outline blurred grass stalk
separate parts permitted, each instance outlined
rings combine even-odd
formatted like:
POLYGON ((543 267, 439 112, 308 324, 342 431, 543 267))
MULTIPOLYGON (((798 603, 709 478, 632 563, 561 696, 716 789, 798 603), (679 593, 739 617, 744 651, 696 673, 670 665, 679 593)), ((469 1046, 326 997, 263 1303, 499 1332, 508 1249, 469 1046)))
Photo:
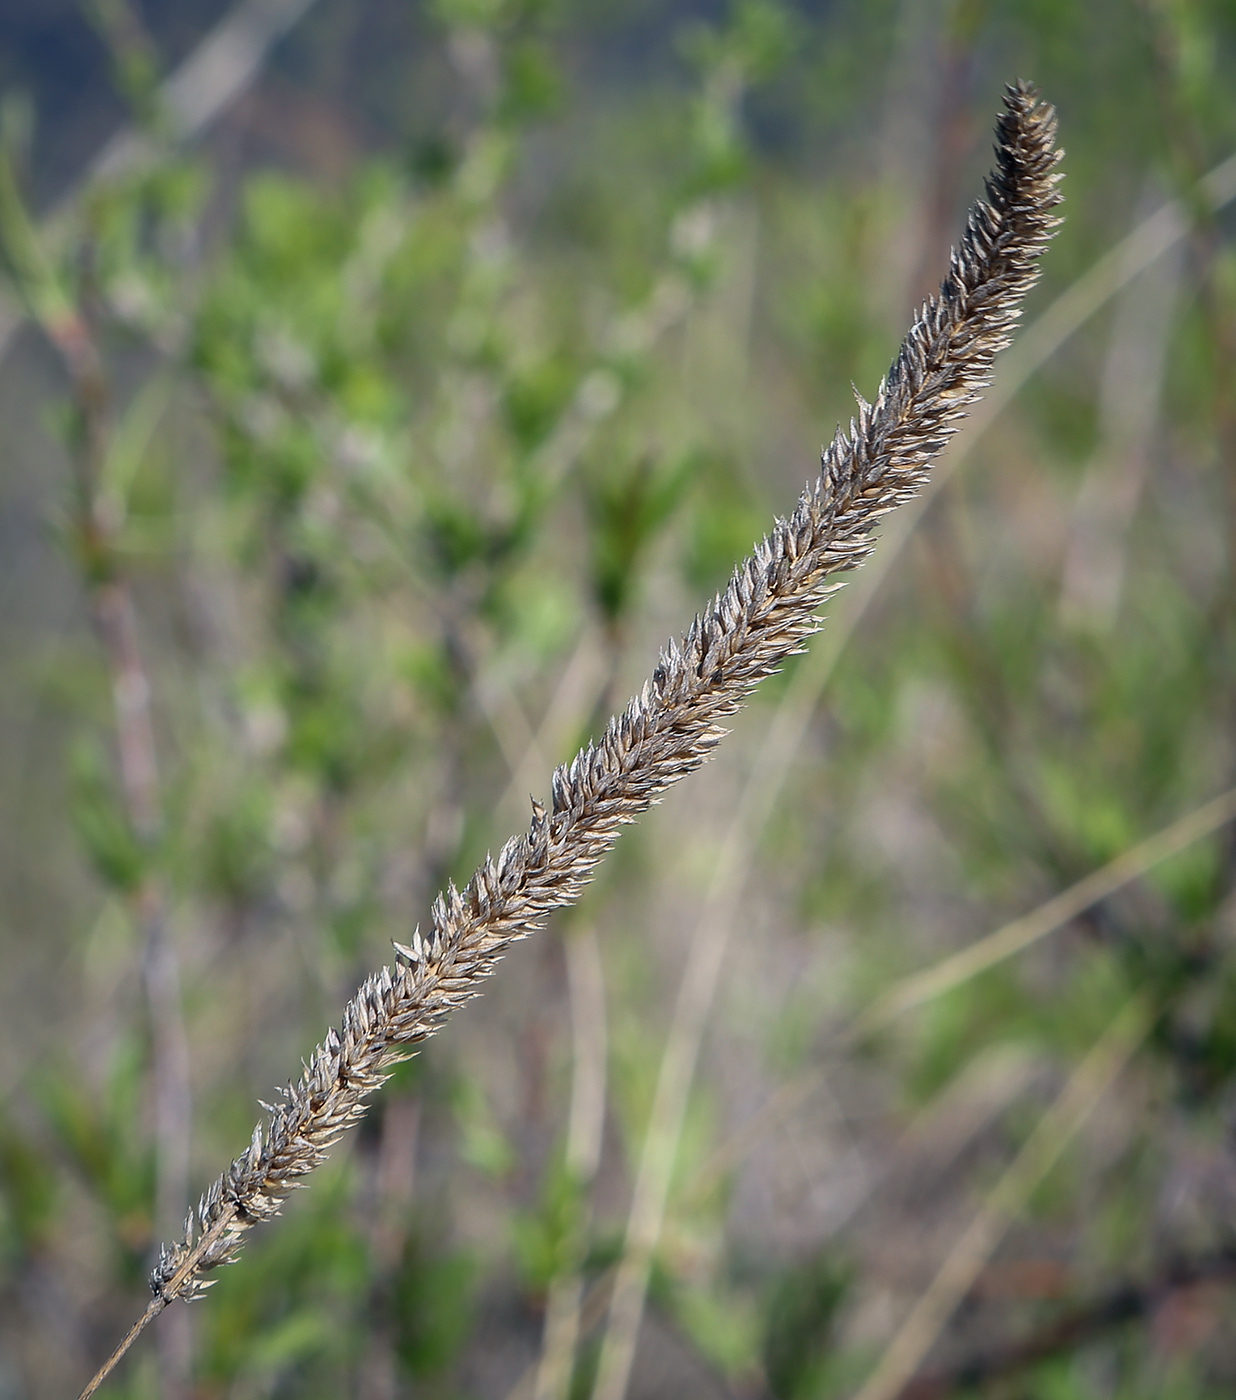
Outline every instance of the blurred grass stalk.
POLYGON ((913 1376, 951 1316, 973 1286, 1011 1224, 1121 1074, 1152 1027, 1155 1015, 1140 996, 1133 996, 1073 1072, 953 1246, 932 1281, 917 1302, 852 1400, 895 1400, 913 1376))
MULTIPOLYGON (((125 514, 125 484, 132 479, 162 403, 149 413, 149 395, 140 396, 115 434, 101 354, 87 317, 73 301, 52 263, 64 243, 79 195, 157 163, 164 143, 186 144, 206 129, 256 78, 270 49, 309 9, 314 0, 241 0, 153 93, 148 125, 125 126, 107 141, 78 183, 37 227, 23 204, 16 170, 17 142, 11 105, 0 116, 0 240, 20 301, 62 357, 80 424, 73 457, 76 474, 76 555, 111 676, 119 774, 127 818, 141 853, 141 874, 129 894, 130 914, 142 935, 141 974, 150 1021, 156 1155, 155 1223, 160 1236, 177 1226, 188 1204, 192 1122, 190 1051, 181 1001, 179 958, 169 928, 169 890, 157 867, 163 815, 148 674, 143 661, 132 595, 115 542, 125 514)), ((184 1395, 192 1365, 192 1318, 184 1313, 159 1329, 160 1392, 170 1400, 184 1395)), ((0 295, 0 362, 21 325, 20 312, 0 295)), ((99 22, 118 21, 117 49, 142 32, 125 34, 126 6, 100 9, 99 22)))
MULTIPOLYGON (((924 970, 899 979, 831 1039, 829 1049, 842 1050, 858 1044, 890 1026, 900 1016, 945 995, 1033 945, 1165 861, 1236 819, 1236 791, 1233 787, 1134 846, 1030 912, 997 929, 924 970)), ((814 1068, 786 1082, 744 1126, 714 1152, 688 1188, 689 1196, 702 1197, 766 1134, 795 1109, 820 1078, 821 1070, 814 1068)))
MULTIPOLYGON (((182 1219, 188 1202, 192 1120, 190 1055, 182 1008, 178 953, 169 928, 170 892, 160 866, 163 806, 153 721, 151 684, 143 658, 131 589, 116 542, 126 514, 126 502, 116 483, 133 478, 135 463, 124 460, 123 451, 143 451, 144 433, 112 435, 110 389, 93 328, 53 266, 21 201, 10 132, 0 133, 0 244, 28 309, 64 362, 76 421, 69 448, 74 471, 73 555, 92 613, 110 677, 118 773, 123 808, 133 843, 134 867, 124 889, 129 914, 141 935, 140 967, 151 1031, 150 1072, 153 1090, 156 1155, 155 1219, 165 1228, 182 1219)), ((159 1333, 163 1392, 174 1400, 183 1393, 191 1365, 190 1321, 181 1320, 159 1333)))

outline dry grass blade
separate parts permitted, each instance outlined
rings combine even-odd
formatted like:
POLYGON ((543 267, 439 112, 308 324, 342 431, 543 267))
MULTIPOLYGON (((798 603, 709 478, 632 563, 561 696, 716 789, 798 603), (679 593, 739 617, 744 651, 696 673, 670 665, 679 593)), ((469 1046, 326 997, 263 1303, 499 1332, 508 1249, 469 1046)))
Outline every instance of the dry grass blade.
MULTIPOLYGON (((1146 874, 1149 870, 1236 819, 1236 787, 1222 793, 1133 846, 1034 909, 923 970, 898 980, 841 1029, 832 1043, 837 1048, 851 1046, 893 1023, 899 1016, 944 995, 1059 929, 1095 904, 1146 874)), ((819 1081, 819 1067, 813 1067, 785 1082, 768 1101, 708 1159, 689 1189, 694 1198, 712 1190, 721 1176, 735 1166, 758 1140, 793 1113, 819 1081)))
MULTIPOLYGON (((564 1164, 572 1187, 584 1204, 601 1162, 606 1108, 607 1031, 604 974, 595 928, 588 922, 567 934, 565 943, 573 1044, 573 1073, 564 1164)), ((542 1350, 533 1390, 534 1400, 568 1400, 585 1296, 584 1266, 587 1252, 587 1218, 582 1210, 562 1247, 563 1266, 551 1281, 547 1292, 542 1350)))
POLYGON ((1160 831, 1138 843, 1025 916, 1015 920, 920 973, 913 974, 897 982, 860 1016, 849 1031, 849 1038, 859 1039, 892 1021, 902 1013, 942 995, 1048 935, 1154 867, 1236 818, 1236 789, 1230 789, 1160 831))
POLYGON ((1153 1019, 1141 1000, 1129 1001, 1076 1069, 949 1253, 931 1283, 915 1305, 854 1400, 896 1400, 987 1263, 1014 1217, 1018 1214, 1120 1074, 1148 1032, 1153 1019))
POLYGON ((249 1226, 276 1215, 288 1194, 365 1111, 366 1101, 396 1064, 436 1031, 456 1007, 476 996, 508 946, 539 928, 552 910, 573 903, 618 835, 669 787, 708 759, 723 736, 722 722, 738 710, 753 687, 799 650, 818 626, 817 610, 839 585, 838 577, 868 558, 879 518, 921 491, 931 463, 986 386, 996 353, 1007 345, 1025 295, 1036 279, 1038 258, 1058 222, 1054 112, 1026 84, 1009 89, 998 125, 997 167, 987 183, 987 201, 976 204, 939 295, 926 303, 873 403, 860 402, 856 419, 824 452, 820 477, 804 491, 793 514, 777 524, 679 643, 667 645, 651 679, 599 739, 554 773, 550 809, 534 804, 531 827, 485 861, 463 891, 451 886, 434 904, 431 930, 397 946, 397 962, 368 978, 280 1102, 255 1129, 249 1146, 208 1189, 181 1242, 165 1248, 150 1282, 158 1300, 196 1297, 210 1283, 209 1272, 234 1258, 249 1226))

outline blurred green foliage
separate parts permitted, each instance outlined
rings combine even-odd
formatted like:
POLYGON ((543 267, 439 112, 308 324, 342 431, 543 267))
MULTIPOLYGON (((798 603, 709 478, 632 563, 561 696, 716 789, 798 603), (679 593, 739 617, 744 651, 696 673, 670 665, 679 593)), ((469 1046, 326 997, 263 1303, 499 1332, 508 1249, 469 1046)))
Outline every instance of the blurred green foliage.
MULTIPOLYGON (((1120 349, 1120 307, 1102 306, 1036 377, 931 507, 838 663, 755 853, 732 960, 682 1141, 651 1293, 664 1351, 691 1356, 701 1392, 798 1400, 849 1394, 1068 1075, 1134 994, 1157 1018, 1132 1068, 1013 1228, 928 1362, 939 1370, 1049 1325, 1113 1278, 1150 1286, 1170 1262, 1232 1250, 1236 1060, 1236 841, 1213 833, 1042 941, 843 1053, 836 1032, 890 983, 1046 899, 1234 780, 1236 293, 1231 211, 1199 206, 1196 180, 1236 146, 1236 17, 1216 0, 795 6, 770 0, 666 10, 513 0, 442 0, 417 12, 452 95, 334 173, 169 146, 154 53, 134 7, 100 0, 90 7, 122 92, 158 154, 137 172, 91 185, 59 228, 40 233, 22 203, 28 113, 5 107, 0 229, 10 284, 61 351, 85 327, 107 387, 102 410, 80 372, 49 409, 69 474, 48 517, 85 609, 114 583, 133 597, 159 759, 160 830, 143 830, 124 786, 124 695, 94 638, 77 637, 21 681, 63 729, 64 862, 86 886, 77 927, 37 930, 59 960, 45 1014, 64 1046, 0 1110, 0 1295, 14 1318, 3 1394, 49 1393, 79 1377, 137 1311, 154 1243, 173 1232, 157 1096, 168 1053, 149 900, 166 907, 192 1070, 194 1183, 208 1179, 244 1142, 253 1110, 448 878, 461 879, 525 817, 526 791, 598 726, 799 487, 856 383, 869 397, 916 302, 938 275, 977 175, 1000 81, 1030 73, 1062 109, 1069 214, 1030 319, 1164 198, 1179 197, 1194 221, 1166 322, 1136 331, 1161 359, 1145 441, 1122 441, 1106 373, 1120 349), (1068 579, 1078 553, 1115 591, 1107 610, 1068 579), (622 37, 636 56, 615 83, 597 54, 622 37)), ((565 1270, 581 1269, 582 1327, 573 1394, 586 1395, 688 928, 707 888, 741 776, 799 677, 793 667, 741 719, 726 759, 618 851, 579 915, 601 929, 609 1025, 602 1171, 582 1181, 567 1164, 572 1044, 559 938, 512 961, 490 998, 389 1087, 366 1125, 193 1312, 191 1348, 137 1360, 108 1393, 141 1396, 531 1395, 547 1295, 565 1270)), ((1050 1397, 1211 1396, 1232 1387, 1230 1271, 1211 1289, 1169 1291, 1137 1324, 1085 1332, 989 1393, 1050 1397)), ((37 841, 12 815, 14 862, 37 841)), ((651 1360, 635 1392, 660 1396, 651 1360)))

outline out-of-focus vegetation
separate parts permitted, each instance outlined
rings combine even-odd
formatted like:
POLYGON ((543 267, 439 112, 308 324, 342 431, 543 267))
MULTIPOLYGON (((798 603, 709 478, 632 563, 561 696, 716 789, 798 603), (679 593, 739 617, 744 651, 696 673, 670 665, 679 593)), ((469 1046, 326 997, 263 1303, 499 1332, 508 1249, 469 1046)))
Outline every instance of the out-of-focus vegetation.
POLYGON ((331 0, 307 18, 306 72, 263 85, 199 147, 160 147, 159 58, 136 9, 98 0, 117 86, 158 150, 136 173, 89 186, 51 233, 28 214, 30 109, 12 94, 4 108, 0 232, 10 286, 34 319, 5 360, 0 599, 0 956, 0 1397, 74 1394, 142 1306, 151 1251, 248 1135, 256 1111, 444 884, 526 822, 527 796, 622 701, 776 513, 786 511, 856 386, 869 397, 978 190, 1001 83, 1030 75, 1061 110, 1068 214, 1027 317, 1028 338, 1124 236, 1175 199, 1183 235, 1087 312, 961 460, 913 529, 888 541, 879 589, 851 584, 811 655, 760 693, 716 761, 628 835, 581 907, 511 957, 490 989, 383 1092, 366 1122, 201 1304, 168 1312, 104 1393, 137 1397, 589 1396, 641 1155, 673 1163, 629 1394, 803 1399, 892 1395, 1202 1400, 1236 1384, 1236 841, 1221 823, 1032 944, 855 1037, 846 1028, 890 988, 1049 898, 1236 783, 1236 273, 1231 214, 1197 183, 1236 150, 1236 13, 1216 0, 940 0, 687 7, 453 0, 412 8, 353 89, 325 61, 360 0, 331 0), (699 1061, 685 1115, 644 1141, 667 1040, 699 1061), (701 1045, 675 1007, 683 969, 725 946, 701 1045), (356 140, 348 92, 384 127, 356 140), (782 731, 809 717, 787 765, 782 731))

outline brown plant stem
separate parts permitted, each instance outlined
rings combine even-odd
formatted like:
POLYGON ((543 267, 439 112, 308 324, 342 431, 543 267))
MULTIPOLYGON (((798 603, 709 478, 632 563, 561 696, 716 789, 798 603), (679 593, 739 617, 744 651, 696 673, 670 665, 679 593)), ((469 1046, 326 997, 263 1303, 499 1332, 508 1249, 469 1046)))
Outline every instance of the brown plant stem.
POLYGON ((79 1400, 89 1400, 112 1372, 144 1329, 167 1307, 166 1301, 156 1296, 151 1301, 144 1312, 137 1320, 106 1361, 81 1393, 79 1400))
MULTIPOLYGON (((195 1261, 187 1258, 168 1281, 168 1294, 154 1296, 143 1313, 127 1332, 122 1340, 80 1394, 79 1400, 88 1400, 117 1365, 148 1325, 165 1310, 171 1298, 179 1296, 191 1279, 195 1261)), ((222 1211, 199 1241, 199 1245, 205 1248, 212 1248, 220 1242, 234 1223, 236 1211, 234 1206, 222 1211)))
MULTIPOLYGON (((142 939, 141 975, 150 1023, 156 1153, 155 1218, 161 1229, 180 1218, 188 1198, 192 1120, 190 1055, 182 1008, 178 957, 168 931, 166 892, 148 861, 161 832, 162 807, 149 682, 141 654, 131 590, 120 569, 114 549, 114 524, 100 488, 107 445, 107 396, 98 357, 85 332, 86 353, 76 356, 57 341, 73 379, 83 426, 84 449, 79 466, 79 533, 92 610, 110 673, 120 781, 125 813, 143 855, 143 869, 129 900, 142 939)), ((169 1399, 182 1393, 190 1365, 191 1340, 183 1324, 159 1337, 164 1390, 169 1399)))
MULTIPOLYGON (((162 808, 149 679, 142 659, 132 595, 115 543, 123 517, 123 504, 108 497, 106 478, 111 435, 110 392, 93 328, 56 273, 25 210, 8 150, 0 153, 0 240, 31 312, 64 364, 77 417, 77 439, 73 455, 77 559, 110 679, 122 809, 142 857, 138 879, 128 898, 142 941, 141 974, 150 1023, 156 1150, 156 1219, 159 1229, 179 1219, 188 1198, 191 1116, 189 1048, 183 1022, 177 954, 168 934, 165 891, 150 862, 162 826, 162 808)), ((181 1392, 189 1363, 189 1339, 182 1324, 162 1339, 161 1355, 165 1392, 172 1398, 181 1392)))

